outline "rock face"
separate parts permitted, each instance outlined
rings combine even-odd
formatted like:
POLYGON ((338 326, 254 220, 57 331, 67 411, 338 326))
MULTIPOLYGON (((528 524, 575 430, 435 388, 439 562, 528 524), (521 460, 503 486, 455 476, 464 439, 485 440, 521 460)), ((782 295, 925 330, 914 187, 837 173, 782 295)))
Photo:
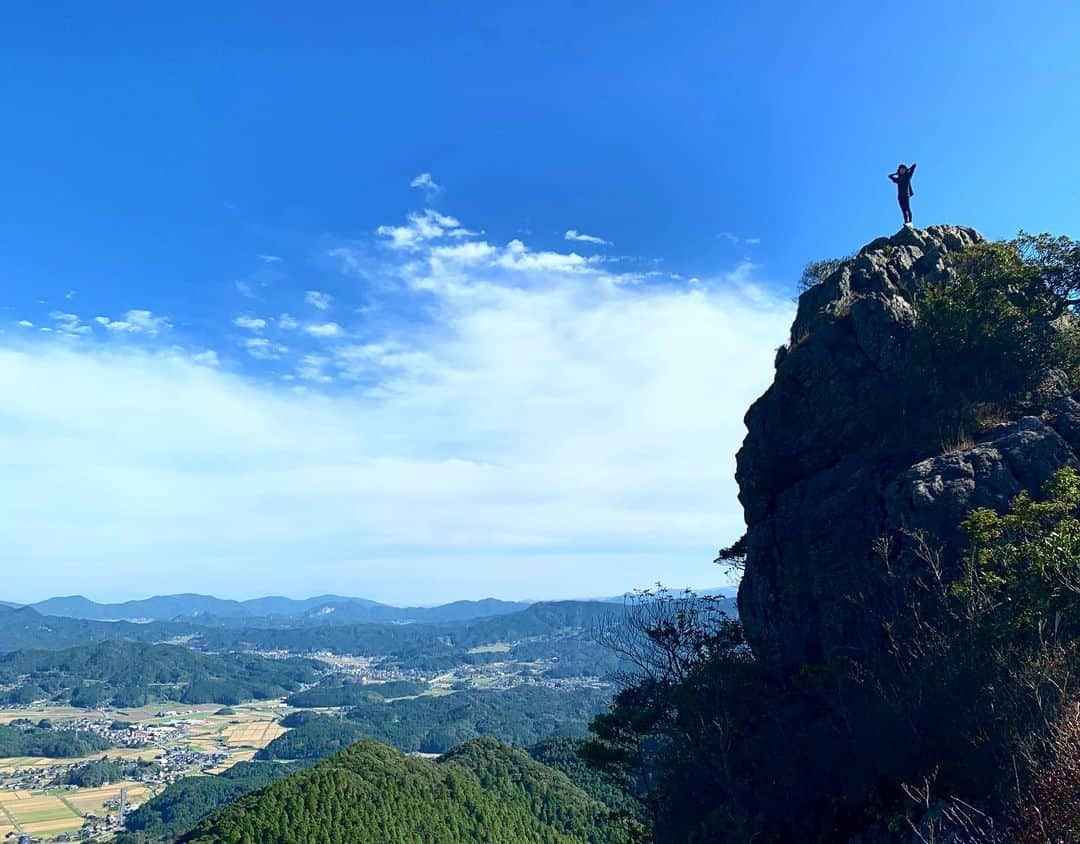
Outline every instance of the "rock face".
POLYGON ((1048 375, 1039 403, 1024 416, 985 430, 973 443, 951 443, 931 412, 923 412, 912 384, 912 340, 917 318, 914 300, 923 283, 948 278, 945 256, 984 240, 974 229, 941 225, 923 230, 910 229, 873 241, 821 283, 802 294, 788 345, 778 353, 774 383, 746 414, 747 436, 737 458, 737 478, 746 518, 748 556, 738 599, 740 616, 755 652, 786 672, 872 647, 882 628, 874 604, 880 597, 859 587, 885 560, 876 550, 882 537, 902 542, 916 530, 933 534, 946 556, 960 544, 957 525, 974 506, 1004 507, 1023 488, 1036 492, 1056 469, 1076 462, 1080 447, 1080 396, 1070 395, 1063 381, 1048 375))

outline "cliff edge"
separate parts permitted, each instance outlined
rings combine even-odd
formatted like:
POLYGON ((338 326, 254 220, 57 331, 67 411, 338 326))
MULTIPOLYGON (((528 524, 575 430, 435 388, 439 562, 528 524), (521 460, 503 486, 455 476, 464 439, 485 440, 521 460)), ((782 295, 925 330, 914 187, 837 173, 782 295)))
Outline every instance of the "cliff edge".
MULTIPOLYGON (((976 434, 961 434, 942 423, 950 396, 930 396, 922 388, 914 347, 920 290, 951 278, 949 256, 985 241, 973 228, 938 225, 925 229, 905 229, 890 237, 875 239, 801 296, 789 343, 778 352, 774 382, 746 413, 747 436, 737 457, 737 479, 747 524, 747 559, 738 598, 740 616, 755 653, 784 671, 872 652, 881 636, 882 597, 864 584, 884 582, 882 547, 906 549, 921 531, 932 537, 946 562, 959 546, 958 524, 974 506, 1003 509, 1021 489, 1036 493, 1058 468, 1077 464, 1080 453, 1080 394, 1071 393, 1066 380, 1053 371, 1040 374, 1042 384, 1024 406, 987 421, 976 434)), ((889 582, 903 584, 903 570, 926 564, 910 553, 901 555, 900 580, 890 571, 889 582)))

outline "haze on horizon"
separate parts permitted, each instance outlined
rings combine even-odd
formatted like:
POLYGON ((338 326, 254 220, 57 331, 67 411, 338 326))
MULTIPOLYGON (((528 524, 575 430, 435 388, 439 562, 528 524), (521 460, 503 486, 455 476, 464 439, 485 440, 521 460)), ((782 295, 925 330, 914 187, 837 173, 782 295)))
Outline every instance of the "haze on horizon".
POLYGON ((1062 4, 1032 12, 1004 2, 869 8, 718 9, 700 1, 679 8, 560 2, 526 10, 483 1, 461 10, 406 3, 380 10, 333 3, 324 18, 276 1, 252 16, 233 10, 142 8, 12 9, 0 39, 7 122, 0 229, 0 458, 6 471, 0 518, 7 580, 0 599, 23 602, 76 593, 104 602, 188 591, 225 597, 351 595, 403 606, 494 596, 508 600, 606 596, 654 583, 712 588, 724 580, 712 556, 744 528, 732 474, 746 408, 771 380, 774 349, 786 340, 798 274, 805 261, 845 254, 900 225, 888 174, 899 161, 918 161, 914 223, 962 222, 998 238, 1025 228, 1080 235, 1079 120, 1060 92, 1074 90, 1079 9, 1062 4))

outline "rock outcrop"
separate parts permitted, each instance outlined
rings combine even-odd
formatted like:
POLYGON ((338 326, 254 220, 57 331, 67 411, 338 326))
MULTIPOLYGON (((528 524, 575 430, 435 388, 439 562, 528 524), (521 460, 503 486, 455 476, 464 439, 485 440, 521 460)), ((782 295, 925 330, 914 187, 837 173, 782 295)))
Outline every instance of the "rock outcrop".
POLYGON ((737 478, 747 523, 747 559, 739 596, 740 616, 755 652, 787 671, 872 648, 881 630, 878 596, 859 588, 884 562, 877 550, 883 537, 902 542, 918 530, 933 535, 946 556, 960 546, 957 525, 974 506, 1004 507, 1021 489, 1037 492, 1055 470, 1076 462, 1080 447, 1080 396, 1070 394, 1064 380, 1048 374, 1037 405, 980 433, 973 442, 952 442, 931 408, 922 408, 913 375, 913 336, 917 320, 916 298, 921 285, 948 278, 947 255, 984 240, 974 229, 939 225, 924 230, 908 229, 870 243, 821 283, 802 293, 789 344, 778 353, 774 383, 746 414, 747 436, 738 455, 737 478))

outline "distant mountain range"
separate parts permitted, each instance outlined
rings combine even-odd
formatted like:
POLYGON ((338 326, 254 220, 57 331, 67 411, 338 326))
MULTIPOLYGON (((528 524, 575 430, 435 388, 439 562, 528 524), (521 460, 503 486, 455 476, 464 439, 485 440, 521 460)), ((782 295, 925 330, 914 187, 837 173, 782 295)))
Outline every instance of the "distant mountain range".
POLYGON ((114 603, 99 603, 82 596, 56 597, 28 605, 42 615, 88 620, 142 622, 165 621, 194 621, 212 626, 260 623, 336 623, 437 622, 466 620, 510 613, 527 608, 533 602, 510 602, 490 598, 473 601, 459 601, 435 607, 394 607, 366 599, 332 595, 324 595, 303 599, 272 596, 240 601, 195 594, 178 594, 114 603))
MULTIPOLYGON (((115 603, 100 603, 82 596, 53 597, 27 606, 41 615, 83 620, 142 623, 151 622, 196 622, 202 626, 295 626, 308 624, 403 623, 434 623, 472 620, 518 612, 537 602, 531 601, 507 601, 491 598, 458 601, 431 607, 397 607, 362 598, 328 594, 303 599, 269 596, 239 601, 198 594, 175 594, 115 603)), ((700 591, 702 595, 734 596, 734 586, 700 591)), ((622 603, 624 595, 594 600, 622 603)), ((0 600, 0 607, 18 608, 24 606, 0 600)))

